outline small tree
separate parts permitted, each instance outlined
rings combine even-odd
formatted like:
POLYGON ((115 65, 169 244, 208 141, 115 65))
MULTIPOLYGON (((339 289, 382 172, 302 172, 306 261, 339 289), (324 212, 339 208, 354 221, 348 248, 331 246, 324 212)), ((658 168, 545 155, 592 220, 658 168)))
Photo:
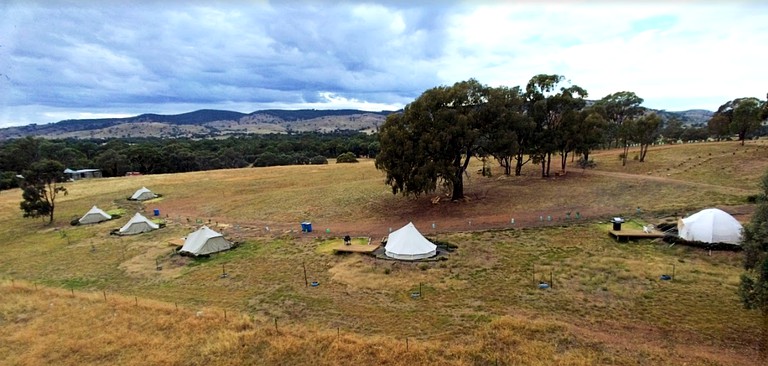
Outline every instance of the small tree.
POLYGON ((729 132, 737 135, 740 142, 743 145, 747 135, 757 130, 760 126, 762 114, 762 110, 764 102, 751 97, 745 98, 738 98, 723 104, 713 116, 708 123, 710 130, 714 133, 719 135, 729 132))
POLYGON ((633 130, 633 140, 640 144, 640 152, 639 161, 644 162, 650 145, 657 140, 660 135, 661 120, 655 113, 651 113, 631 121, 633 130))
POLYGON ((602 115, 608 121, 607 136, 610 142, 615 142, 617 146, 622 146, 624 151, 622 162, 622 166, 626 165, 626 157, 628 154, 630 139, 628 138, 630 135, 628 127, 624 126, 624 122, 640 116, 644 113, 645 109, 641 106, 644 100, 636 95, 634 92, 626 91, 621 91, 607 96, 596 102, 594 106, 594 110, 602 115))
POLYGON ((357 158, 354 153, 350 152, 346 152, 339 155, 336 160, 337 163, 356 163, 358 162, 357 158))
POLYGON ((29 169, 24 171, 24 179, 22 183, 22 196, 23 200, 20 205, 24 217, 48 217, 48 224, 52 223, 54 218, 55 200, 59 193, 67 194, 67 189, 59 184, 64 181, 64 166, 55 160, 44 159, 32 164, 29 169))
POLYGON ((743 304, 748 309, 755 309, 761 311, 763 316, 761 349, 768 352, 768 199, 768 173, 761 179, 762 198, 758 204, 749 224, 744 226, 743 231, 742 246, 744 250, 744 265, 745 271, 741 276, 741 281, 739 289, 739 294, 743 304))

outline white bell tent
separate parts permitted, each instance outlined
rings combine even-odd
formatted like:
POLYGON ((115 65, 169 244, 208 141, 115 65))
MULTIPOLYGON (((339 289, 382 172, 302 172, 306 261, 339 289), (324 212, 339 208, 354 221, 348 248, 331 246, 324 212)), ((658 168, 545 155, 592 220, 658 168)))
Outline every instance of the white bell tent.
POLYGON ((119 229, 119 234, 124 235, 130 235, 137 234, 154 230, 159 228, 159 226, 139 213, 136 213, 130 220, 129 222, 119 229))
POLYGON ((187 237, 180 251, 182 253, 188 253, 196 256, 209 254, 227 250, 232 248, 231 243, 224 238, 223 235, 205 226, 202 227, 187 237))
POLYGON ((83 217, 78 220, 80 224, 91 224, 109 220, 112 218, 111 216, 96 206, 93 206, 83 217))
POLYGON ((709 243, 719 243, 740 244, 743 226, 733 217, 729 214, 721 210, 714 208, 710 208, 698 212, 686 218, 678 220, 678 234, 680 238, 690 241, 695 241, 709 243))
POLYGON ((436 245, 427 240, 416 228, 412 222, 389 234, 385 248, 385 255, 389 257, 401 260, 416 260, 428 258, 436 255, 436 245))
POLYGON ((151 199, 156 197, 158 196, 145 187, 142 187, 142 188, 138 190, 131 196, 131 200, 135 200, 142 201, 151 199))

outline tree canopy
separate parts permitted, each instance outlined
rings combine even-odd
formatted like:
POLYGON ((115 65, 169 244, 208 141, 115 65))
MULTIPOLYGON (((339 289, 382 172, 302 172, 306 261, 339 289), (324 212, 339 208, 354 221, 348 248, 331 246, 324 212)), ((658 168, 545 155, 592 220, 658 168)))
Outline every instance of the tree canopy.
POLYGON ((721 105, 708 123, 711 132, 720 136, 726 135, 727 133, 736 134, 743 145, 747 136, 759 128, 762 120, 766 118, 764 115, 765 102, 753 97, 738 98, 721 105))
POLYGON ((615 146, 623 147, 622 164, 626 166, 626 161, 628 153, 630 141, 633 134, 631 126, 625 126, 625 122, 641 116, 645 112, 645 108, 641 106, 644 100, 638 96, 634 92, 626 91, 622 91, 616 93, 610 94, 597 101, 594 106, 596 112, 602 115, 608 123, 606 127, 606 132, 609 142, 615 143, 615 146))
POLYGON ((441 86, 427 90, 413 102, 407 105, 402 113, 390 115, 380 129, 379 135, 380 151, 376 158, 375 168, 386 171, 386 183, 391 186, 393 193, 401 192, 405 195, 418 195, 435 191, 440 182, 451 190, 451 200, 458 200, 464 198, 463 177, 470 160, 478 151, 480 138, 485 127, 479 117, 480 110, 488 100, 488 88, 473 79, 456 83, 452 86, 441 86))

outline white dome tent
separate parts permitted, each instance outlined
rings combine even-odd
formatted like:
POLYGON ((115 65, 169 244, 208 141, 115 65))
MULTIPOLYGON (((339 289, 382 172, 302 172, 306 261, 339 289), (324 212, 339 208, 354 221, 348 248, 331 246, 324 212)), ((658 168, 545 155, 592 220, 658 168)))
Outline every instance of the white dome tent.
POLYGON ((182 253, 188 253, 195 256, 209 254, 227 250, 232 248, 231 243, 224 238, 223 235, 211 229, 206 226, 202 226, 200 229, 191 234, 187 237, 183 246, 179 252, 182 253))
POLYGON ((686 218, 678 220, 678 234, 680 238, 689 241, 695 241, 709 243, 725 243, 739 245, 741 240, 743 226, 729 214, 721 210, 714 208, 710 208, 698 212, 686 218))
POLYGON ((80 224, 88 224, 97 223, 109 220, 113 218, 108 214, 94 205, 83 217, 78 220, 80 224))
POLYGON ((399 229, 389 234, 385 248, 385 255, 389 257, 401 260, 416 260, 423 259, 435 256, 437 246, 425 238, 415 227, 411 221, 410 223, 399 229))

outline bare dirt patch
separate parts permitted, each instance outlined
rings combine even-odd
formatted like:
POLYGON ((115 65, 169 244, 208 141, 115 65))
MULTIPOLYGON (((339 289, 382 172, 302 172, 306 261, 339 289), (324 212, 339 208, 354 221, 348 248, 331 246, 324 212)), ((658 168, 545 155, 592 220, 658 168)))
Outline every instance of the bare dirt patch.
POLYGON ((191 260, 190 258, 177 255, 173 255, 173 248, 169 246, 165 246, 154 244, 145 244, 140 254, 132 257, 119 264, 119 268, 125 271, 127 275, 137 278, 145 278, 166 280, 180 277, 187 265, 191 260))

